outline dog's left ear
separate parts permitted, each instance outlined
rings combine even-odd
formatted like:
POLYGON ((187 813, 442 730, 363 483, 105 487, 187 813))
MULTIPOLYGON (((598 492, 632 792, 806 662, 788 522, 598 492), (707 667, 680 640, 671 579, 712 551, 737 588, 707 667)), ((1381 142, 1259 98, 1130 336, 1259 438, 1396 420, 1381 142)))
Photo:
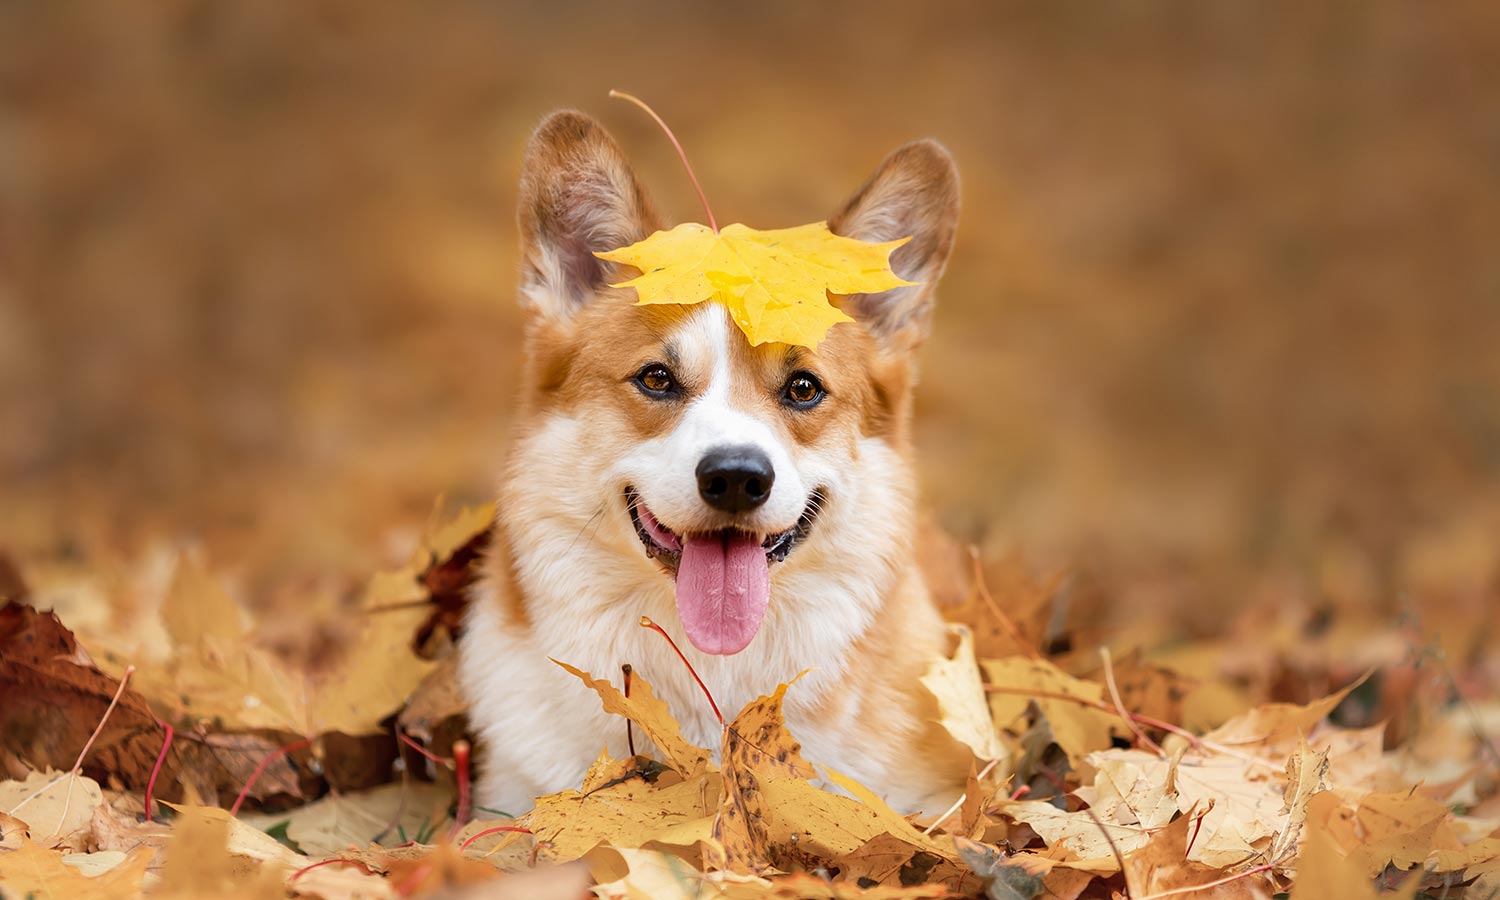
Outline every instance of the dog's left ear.
POLYGON ((960 199, 957 165, 947 150, 937 142, 927 138, 903 145, 886 158, 869 179, 828 223, 833 233, 873 242, 911 238, 891 254, 891 266, 897 275, 919 284, 875 294, 852 295, 844 301, 843 308, 894 349, 910 350, 919 345, 929 332, 937 282, 950 255, 956 230, 960 199))

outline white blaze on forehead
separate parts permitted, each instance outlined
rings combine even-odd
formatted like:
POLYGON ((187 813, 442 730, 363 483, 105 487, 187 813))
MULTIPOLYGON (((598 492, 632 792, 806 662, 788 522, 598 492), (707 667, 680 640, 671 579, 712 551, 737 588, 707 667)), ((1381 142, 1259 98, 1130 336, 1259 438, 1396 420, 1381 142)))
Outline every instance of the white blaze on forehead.
POLYGON ((681 529, 704 517, 708 510, 698 494, 696 468, 703 456, 714 447, 749 444, 762 450, 771 461, 776 478, 769 500, 755 516, 768 532, 793 527, 807 502, 807 490, 789 450, 770 423, 760 417, 774 414, 763 408, 757 412, 734 407, 735 379, 753 377, 749 372, 733 367, 734 341, 746 340, 720 305, 705 302, 668 337, 671 344, 676 347, 685 373, 706 373, 706 380, 689 402, 680 422, 670 433, 648 442, 625 463, 638 472, 636 483, 647 505, 670 527, 681 529))

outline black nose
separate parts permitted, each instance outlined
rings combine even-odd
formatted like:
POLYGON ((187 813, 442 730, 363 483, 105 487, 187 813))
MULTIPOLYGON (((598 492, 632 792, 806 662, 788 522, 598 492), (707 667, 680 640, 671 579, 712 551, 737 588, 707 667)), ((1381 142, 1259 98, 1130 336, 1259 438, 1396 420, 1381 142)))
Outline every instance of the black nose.
POLYGON ((696 469, 700 495, 711 506, 724 512, 737 513, 754 509, 764 504, 770 495, 774 481, 774 470, 768 457, 761 449, 748 445, 717 448, 709 451, 702 459, 696 469))

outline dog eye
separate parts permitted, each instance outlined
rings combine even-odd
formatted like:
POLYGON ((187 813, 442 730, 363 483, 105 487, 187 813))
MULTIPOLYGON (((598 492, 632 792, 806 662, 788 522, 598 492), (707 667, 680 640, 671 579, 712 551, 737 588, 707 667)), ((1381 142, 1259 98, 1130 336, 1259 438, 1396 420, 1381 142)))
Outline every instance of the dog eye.
POLYGON ((665 399, 675 396, 679 391, 679 386, 671 372, 664 366, 660 364, 649 364, 639 371, 632 379, 638 388, 648 396, 657 399, 665 399))
POLYGON ((805 372, 796 372, 789 378, 783 390, 783 402, 794 409, 805 410, 816 406, 825 396, 826 392, 820 382, 812 374, 805 372))

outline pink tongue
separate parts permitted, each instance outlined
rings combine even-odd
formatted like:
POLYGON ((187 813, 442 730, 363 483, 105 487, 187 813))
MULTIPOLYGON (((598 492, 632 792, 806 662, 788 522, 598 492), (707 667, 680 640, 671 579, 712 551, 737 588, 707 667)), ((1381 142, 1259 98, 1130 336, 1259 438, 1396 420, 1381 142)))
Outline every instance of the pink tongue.
POLYGON ((756 635, 767 608, 769 597, 769 563, 762 545, 752 537, 706 535, 684 538, 676 582, 676 597, 679 616, 689 639, 701 652, 723 655, 734 654, 744 649, 756 635))

